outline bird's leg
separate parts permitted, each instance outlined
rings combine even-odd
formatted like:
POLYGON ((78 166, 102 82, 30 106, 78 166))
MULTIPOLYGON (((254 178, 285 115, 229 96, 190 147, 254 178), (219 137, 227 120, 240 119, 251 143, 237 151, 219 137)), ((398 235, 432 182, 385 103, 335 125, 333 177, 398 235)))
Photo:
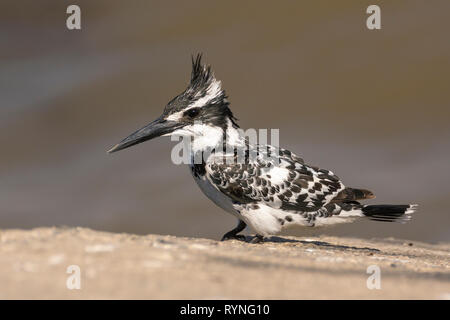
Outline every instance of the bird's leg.
POLYGON ((233 229, 225 234, 222 238, 221 241, 223 241, 233 239, 244 241, 246 240, 246 237, 243 235, 239 235, 238 233, 245 229, 246 225, 245 221, 239 220, 239 222, 237 226, 233 229))
POLYGON ((256 234, 255 237, 252 238, 250 242, 251 243, 255 244, 260 243, 262 243, 264 241, 264 237, 262 235, 256 234))

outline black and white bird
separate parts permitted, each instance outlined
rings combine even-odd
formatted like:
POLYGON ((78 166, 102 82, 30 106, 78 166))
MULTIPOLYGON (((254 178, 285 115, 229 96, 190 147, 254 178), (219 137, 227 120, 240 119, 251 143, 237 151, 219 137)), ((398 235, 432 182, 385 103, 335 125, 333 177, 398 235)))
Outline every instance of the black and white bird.
POLYGON ((127 137, 107 152, 112 153, 160 136, 176 135, 190 139, 191 143, 189 168, 200 189, 217 205, 238 219, 238 226, 225 234, 221 240, 234 239, 245 240, 244 236, 239 234, 247 225, 257 234, 251 242, 261 242, 265 236, 277 234, 286 227, 296 225, 312 227, 351 222, 363 218, 377 221, 402 222, 409 220, 411 215, 416 209, 416 205, 364 205, 358 201, 376 198, 372 192, 364 189, 345 187, 339 178, 331 171, 307 164, 299 157, 288 150, 268 145, 253 144, 243 135, 231 110, 229 102, 220 82, 215 77, 210 67, 202 64, 200 54, 192 62, 192 71, 190 83, 186 90, 170 101, 159 118, 127 137))

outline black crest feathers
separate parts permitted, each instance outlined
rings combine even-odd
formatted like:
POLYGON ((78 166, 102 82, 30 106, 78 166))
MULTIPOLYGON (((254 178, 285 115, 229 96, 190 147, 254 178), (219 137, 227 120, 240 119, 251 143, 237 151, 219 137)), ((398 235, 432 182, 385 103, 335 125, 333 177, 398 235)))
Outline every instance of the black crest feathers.
POLYGON ((197 57, 192 56, 192 66, 191 81, 190 85, 194 88, 198 88, 206 86, 216 79, 215 78, 210 66, 204 65, 202 63, 202 54, 200 53, 195 56, 197 57))

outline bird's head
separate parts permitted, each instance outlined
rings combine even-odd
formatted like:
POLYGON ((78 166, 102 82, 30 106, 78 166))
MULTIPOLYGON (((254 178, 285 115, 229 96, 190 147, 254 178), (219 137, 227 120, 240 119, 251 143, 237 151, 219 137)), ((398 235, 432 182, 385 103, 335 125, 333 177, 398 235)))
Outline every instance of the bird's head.
POLYGON ((196 58, 192 57, 192 70, 191 79, 189 85, 185 91, 177 96, 168 103, 164 109, 162 115, 152 122, 127 137, 108 151, 110 153, 118 151, 157 137, 171 135, 190 137, 201 140, 203 144, 208 142, 213 144, 217 138, 222 138, 223 133, 230 127, 237 128, 236 119, 231 112, 225 91, 221 88, 221 82, 216 79, 212 71, 210 66, 202 65, 200 53, 196 58))

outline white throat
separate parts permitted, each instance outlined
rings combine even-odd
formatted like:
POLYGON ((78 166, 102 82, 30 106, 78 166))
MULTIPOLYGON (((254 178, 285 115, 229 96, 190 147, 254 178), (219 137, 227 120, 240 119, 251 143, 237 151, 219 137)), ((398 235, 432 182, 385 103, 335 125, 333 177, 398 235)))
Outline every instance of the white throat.
POLYGON ((192 142, 192 152, 195 153, 208 150, 208 149, 217 147, 221 145, 223 141, 223 129, 219 127, 212 126, 206 125, 198 125, 201 126, 197 128, 196 133, 193 137, 192 142))
POLYGON ((186 126, 181 129, 174 131, 172 135, 180 136, 187 138, 192 139, 191 150, 194 154, 198 152, 206 151, 214 148, 223 146, 224 140, 225 138, 227 144, 233 146, 240 146, 244 144, 244 138, 239 130, 233 126, 231 121, 228 120, 226 132, 224 136, 224 129, 220 127, 210 125, 202 123, 195 123, 192 125, 186 126))

